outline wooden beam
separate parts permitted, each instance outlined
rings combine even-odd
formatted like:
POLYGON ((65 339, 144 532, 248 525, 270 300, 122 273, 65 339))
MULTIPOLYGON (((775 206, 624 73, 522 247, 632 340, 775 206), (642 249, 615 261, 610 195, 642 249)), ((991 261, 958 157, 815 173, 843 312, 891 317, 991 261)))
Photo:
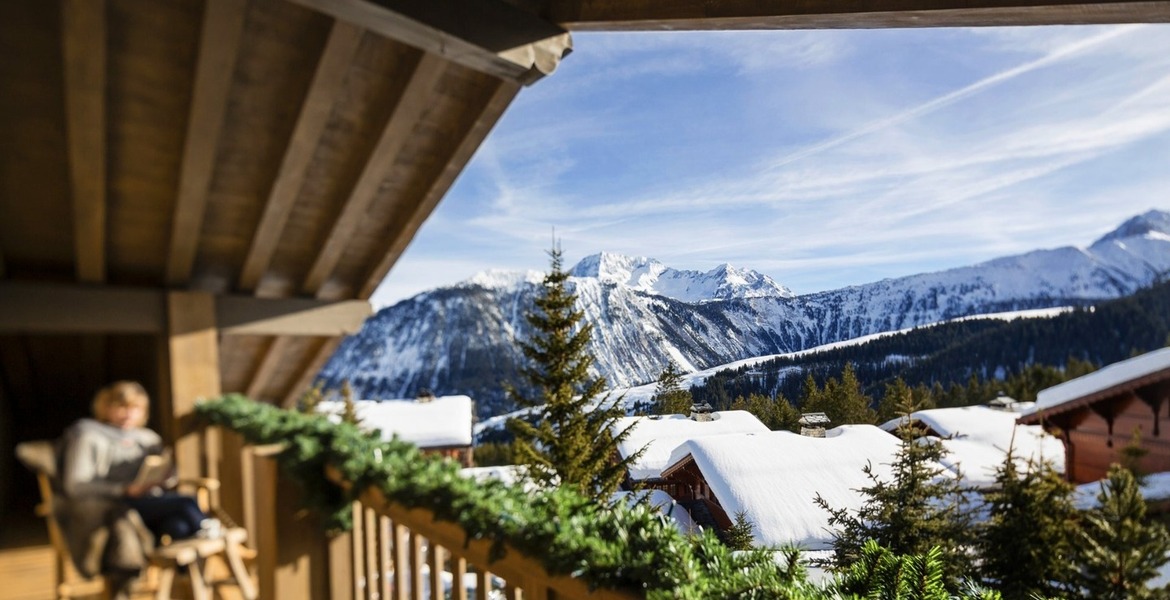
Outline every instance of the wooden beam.
POLYGON ((331 302, 308 299, 265 299, 241 296, 219 296, 216 303, 217 318, 221 332, 225 335, 259 335, 332 336, 352 334, 359 331, 366 318, 372 314, 372 306, 366 300, 355 300, 331 302))
POLYGON ((946 27, 1079 24, 1170 23, 1170 1, 1094 2, 1059 0, 883 0, 835 2, 820 0, 796 0, 765 2, 754 0, 685 0, 670 2, 655 0, 549 0, 543 13, 550 20, 572 31, 803 29, 946 27))
MULTIPOLYGON (((166 293, 158 289, 68 284, 44 284, 0 281, 0 334, 73 333, 78 334, 127 333, 157 334, 167 332, 166 293)), ((327 301, 311 299, 265 299, 246 296, 214 296, 215 318, 223 335, 279 335, 328 337, 356 333, 373 310, 366 300, 327 301)))
POLYGON ((167 295, 168 341, 168 355, 170 390, 170 419, 166 426, 175 445, 175 457, 178 474, 182 478, 203 476, 202 449, 194 409, 195 403, 202 398, 215 398, 221 394, 218 337, 216 322, 215 298, 210 294, 202 292, 172 292, 167 295))
POLYGON ((522 84, 529 84, 552 72, 562 58, 571 51, 571 40, 565 29, 503 0, 431 0, 424 2, 413 0, 289 0, 338 19, 360 25, 378 34, 414 47, 477 71, 522 84))
POLYGON ((346 246, 365 215, 368 208, 378 194, 385 179, 412 131, 432 104, 432 93, 446 66, 446 61, 434 54, 423 53, 418 61, 395 109, 387 121, 380 136, 361 173, 305 279, 302 289, 306 294, 317 294, 341 258, 346 246))
POLYGON ((282 336, 277 336, 266 350, 260 364, 252 378, 245 392, 248 398, 258 401, 266 401, 261 395, 263 390, 284 358, 284 352, 288 345, 290 338, 282 336))
POLYGON ((34 284, 6 281, 0 283, 0 333, 50 333, 98 334, 103 333, 137 333, 156 334, 165 331, 165 308, 163 295, 155 290, 60 284, 34 284))
POLYGON ((106 267, 106 50, 106 4, 104 0, 64 0, 62 7, 62 36, 65 88, 65 103, 69 172, 72 194, 74 253, 78 280, 97 284, 105 279, 106 267))
POLYGON ((240 276, 239 287, 244 290, 254 290, 269 265, 303 182, 311 159, 319 143, 364 31, 361 27, 337 20, 333 26, 325 49, 318 63, 310 89, 305 99, 287 149, 272 187, 240 276))
POLYGON ((247 0, 208 0, 204 15, 192 102, 188 119, 174 212, 166 280, 171 285, 183 284, 189 279, 195 260, 219 138, 222 130, 239 47, 245 23, 247 0))
POLYGON ((304 392, 309 389, 310 384, 320 370, 337 349, 341 342, 341 336, 324 340, 318 350, 310 360, 300 371, 302 374, 295 384, 291 387, 280 405, 285 408, 293 407, 304 392))
POLYGON ((410 214, 402 220, 399 232, 387 236, 389 244, 381 259, 371 272, 357 297, 365 299, 370 297, 401 255, 422 224, 435 208, 519 91, 520 87, 516 83, 500 82, 481 112, 448 159, 442 171, 410 214))

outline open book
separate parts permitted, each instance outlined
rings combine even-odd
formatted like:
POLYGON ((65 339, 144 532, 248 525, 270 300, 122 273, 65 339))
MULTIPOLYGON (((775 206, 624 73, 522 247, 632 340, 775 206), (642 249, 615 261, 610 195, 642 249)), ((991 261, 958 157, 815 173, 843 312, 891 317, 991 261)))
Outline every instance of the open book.
POLYGON ((159 485, 166 481, 171 475, 173 464, 169 453, 165 453, 161 455, 148 455, 144 460, 133 483, 136 485, 146 485, 150 486, 159 485))

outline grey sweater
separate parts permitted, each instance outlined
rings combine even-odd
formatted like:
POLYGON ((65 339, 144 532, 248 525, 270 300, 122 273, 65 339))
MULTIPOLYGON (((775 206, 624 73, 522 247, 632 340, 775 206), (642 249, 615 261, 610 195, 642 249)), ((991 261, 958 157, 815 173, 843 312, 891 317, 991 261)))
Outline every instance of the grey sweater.
POLYGON ((62 439, 60 480, 64 494, 69 498, 94 497, 114 498, 124 496, 126 486, 134 480, 146 455, 162 453, 162 444, 159 435, 150 429, 143 428, 126 430, 91 419, 82 419, 67 429, 62 439))

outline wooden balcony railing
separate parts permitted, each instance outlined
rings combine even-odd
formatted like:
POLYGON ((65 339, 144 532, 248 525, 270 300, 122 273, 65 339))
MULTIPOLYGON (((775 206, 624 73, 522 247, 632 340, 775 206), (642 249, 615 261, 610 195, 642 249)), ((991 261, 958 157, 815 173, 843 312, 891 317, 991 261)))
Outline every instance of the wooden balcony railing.
MULTIPOLYGON (((548 574, 540 562, 505 544, 498 559, 490 541, 470 539, 459 525, 435 519, 432 510, 406 507, 386 499, 381 490, 371 486, 353 504, 353 527, 350 532, 328 536, 315 516, 299 508, 299 490, 281 475, 274 459, 281 449, 280 445, 244 446, 235 455, 242 458, 243 520, 250 533, 250 544, 257 552, 255 568, 262 599, 292 600, 314 598, 378 600, 486 600, 490 598, 541 600, 548 598, 631 600, 640 596, 621 590, 590 589, 582 580, 548 574)), ((328 474, 333 483, 346 485, 335 472, 328 474)), ((229 440, 235 435, 225 431, 222 438, 229 440)))
POLYGON ((354 527, 351 536, 351 546, 355 597, 370 600, 441 600, 447 598, 454 600, 487 600, 493 590, 500 590, 506 599, 544 600, 550 598, 588 598, 622 600, 638 597, 627 592, 611 590, 591 590, 579 579, 549 575, 538 562, 507 546, 501 559, 492 560, 491 542, 484 540, 466 541, 465 532, 457 525, 435 519, 432 512, 424 509, 410 509, 386 500, 380 490, 370 488, 363 492, 354 507, 354 527))

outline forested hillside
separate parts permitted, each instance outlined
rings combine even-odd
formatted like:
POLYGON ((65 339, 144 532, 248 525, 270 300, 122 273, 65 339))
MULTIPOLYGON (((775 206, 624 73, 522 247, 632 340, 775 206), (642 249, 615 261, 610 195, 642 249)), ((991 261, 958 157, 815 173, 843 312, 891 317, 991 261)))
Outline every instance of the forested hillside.
MULTIPOLYGON (((1016 394, 1018 400, 1031 400, 1038 388, 1019 384, 1020 376, 1036 365, 1062 367, 1071 360, 1101 366, 1168 345, 1170 334, 1170 282, 1163 282, 1129 296, 1048 318, 1014 320, 976 319, 923 327, 863 343, 792 358, 781 358, 741 369, 721 371, 691 389, 694 399, 722 409, 730 406, 738 396, 782 396, 797 404, 807 375, 811 374, 819 386, 842 373, 846 364, 852 364, 865 393, 879 400, 887 384, 900 377, 908 386, 934 389, 936 395, 956 394, 951 388, 978 385, 980 390, 965 395, 995 394, 997 383, 1012 379, 1014 390, 999 390, 1016 394)), ((963 398, 944 403, 963 403, 991 398, 963 398)))

